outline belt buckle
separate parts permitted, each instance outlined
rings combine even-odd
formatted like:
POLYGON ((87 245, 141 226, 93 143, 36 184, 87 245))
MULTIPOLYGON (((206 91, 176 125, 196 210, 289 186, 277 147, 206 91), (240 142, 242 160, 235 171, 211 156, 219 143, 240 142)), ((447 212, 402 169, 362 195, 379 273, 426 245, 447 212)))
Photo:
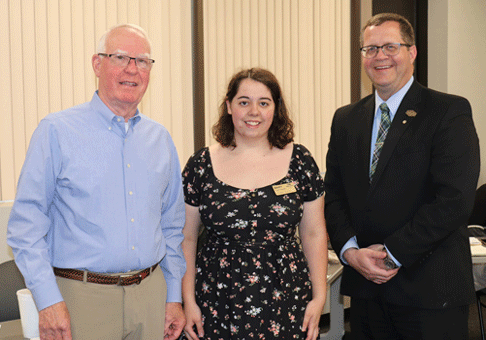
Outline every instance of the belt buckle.
POLYGON ((122 286, 124 285, 123 282, 124 279, 129 278, 133 275, 130 274, 122 274, 118 276, 118 280, 116 284, 118 286, 122 286))
POLYGON ((144 277, 143 278, 142 273, 138 273, 140 274, 123 274, 118 276, 118 281, 116 285, 119 286, 123 286, 127 284, 124 284, 124 279, 127 279, 134 282, 129 282, 129 285, 135 284, 139 285, 142 281, 144 277))

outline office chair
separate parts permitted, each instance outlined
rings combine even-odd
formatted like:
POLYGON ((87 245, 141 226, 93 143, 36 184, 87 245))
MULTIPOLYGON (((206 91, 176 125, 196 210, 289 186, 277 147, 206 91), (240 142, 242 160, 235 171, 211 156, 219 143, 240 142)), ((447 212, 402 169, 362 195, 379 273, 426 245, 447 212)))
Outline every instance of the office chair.
MULTIPOLYGON (((468 222, 469 225, 476 225, 484 227, 486 226, 486 184, 484 184, 477 189, 475 199, 474 207, 471 215, 468 222)), ((482 307, 486 308, 486 306, 481 300, 481 296, 486 296, 486 288, 476 291, 476 298, 481 334, 482 339, 485 340, 486 338, 483 320, 482 311, 482 307)), ((483 231, 483 236, 486 236, 486 230, 483 231)), ((472 234, 471 236, 480 236, 478 235, 472 234)), ((474 229, 470 229, 470 231, 474 229)))
POLYGON ((19 307, 16 292, 21 289, 26 288, 23 277, 16 265, 14 259, 0 264, 0 322, 8 321, 18 319, 20 319, 19 307))
POLYGON ((486 184, 484 184, 478 188, 476 192, 475 199, 474 207, 468 222, 469 225, 475 225, 486 226, 486 184))

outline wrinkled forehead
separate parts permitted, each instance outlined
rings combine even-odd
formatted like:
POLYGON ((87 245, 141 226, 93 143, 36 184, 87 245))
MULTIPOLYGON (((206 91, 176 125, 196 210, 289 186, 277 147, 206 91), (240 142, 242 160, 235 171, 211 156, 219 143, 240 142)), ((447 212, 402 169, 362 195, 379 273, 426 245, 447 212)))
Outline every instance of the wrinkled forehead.
POLYGON ((109 53, 132 53, 136 52, 136 55, 145 56, 150 56, 150 44, 144 35, 140 32, 132 28, 122 27, 114 30, 107 36, 106 47, 109 53))
POLYGON ((401 33, 399 23, 392 21, 387 21, 379 25, 373 25, 366 27, 363 33, 363 45, 367 45, 371 42, 373 43, 378 42, 383 43, 402 42, 403 38, 401 33))

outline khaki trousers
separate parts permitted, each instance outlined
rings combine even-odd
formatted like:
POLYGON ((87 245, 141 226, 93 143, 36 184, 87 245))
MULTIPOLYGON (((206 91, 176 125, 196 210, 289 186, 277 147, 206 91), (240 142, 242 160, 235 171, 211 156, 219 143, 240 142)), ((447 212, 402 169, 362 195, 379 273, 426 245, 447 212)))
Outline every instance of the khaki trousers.
POLYGON ((115 340, 122 339, 140 339, 144 340, 163 339, 164 331, 166 292, 166 283, 161 269, 158 265, 153 273, 142 281, 139 285, 135 284, 128 286, 104 285, 57 277, 57 282, 70 314, 72 335, 74 340, 111 339, 115 340))

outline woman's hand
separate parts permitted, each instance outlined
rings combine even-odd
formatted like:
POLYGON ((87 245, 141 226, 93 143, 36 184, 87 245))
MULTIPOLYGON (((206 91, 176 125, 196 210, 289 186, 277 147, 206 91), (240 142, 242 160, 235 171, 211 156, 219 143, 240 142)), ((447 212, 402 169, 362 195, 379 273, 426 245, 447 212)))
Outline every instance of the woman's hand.
POLYGON ((306 340, 315 340, 319 335, 319 323, 323 308, 324 308, 325 300, 321 302, 313 299, 308 304, 306 308, 302 330, 307 331, 307 335, 306 340))
POLYGON ((189 340, 198 340, 199 338, 204 336, 204 332, 203 327, 201 310, 196 303, 192 303, 186 304, 185 302, 184 306, 184 310, 186 317, 186 325, 184 329, 186 336, 189 340), (194 331, 194 326, 196 326, 197 331, 198 335, 194 331))

